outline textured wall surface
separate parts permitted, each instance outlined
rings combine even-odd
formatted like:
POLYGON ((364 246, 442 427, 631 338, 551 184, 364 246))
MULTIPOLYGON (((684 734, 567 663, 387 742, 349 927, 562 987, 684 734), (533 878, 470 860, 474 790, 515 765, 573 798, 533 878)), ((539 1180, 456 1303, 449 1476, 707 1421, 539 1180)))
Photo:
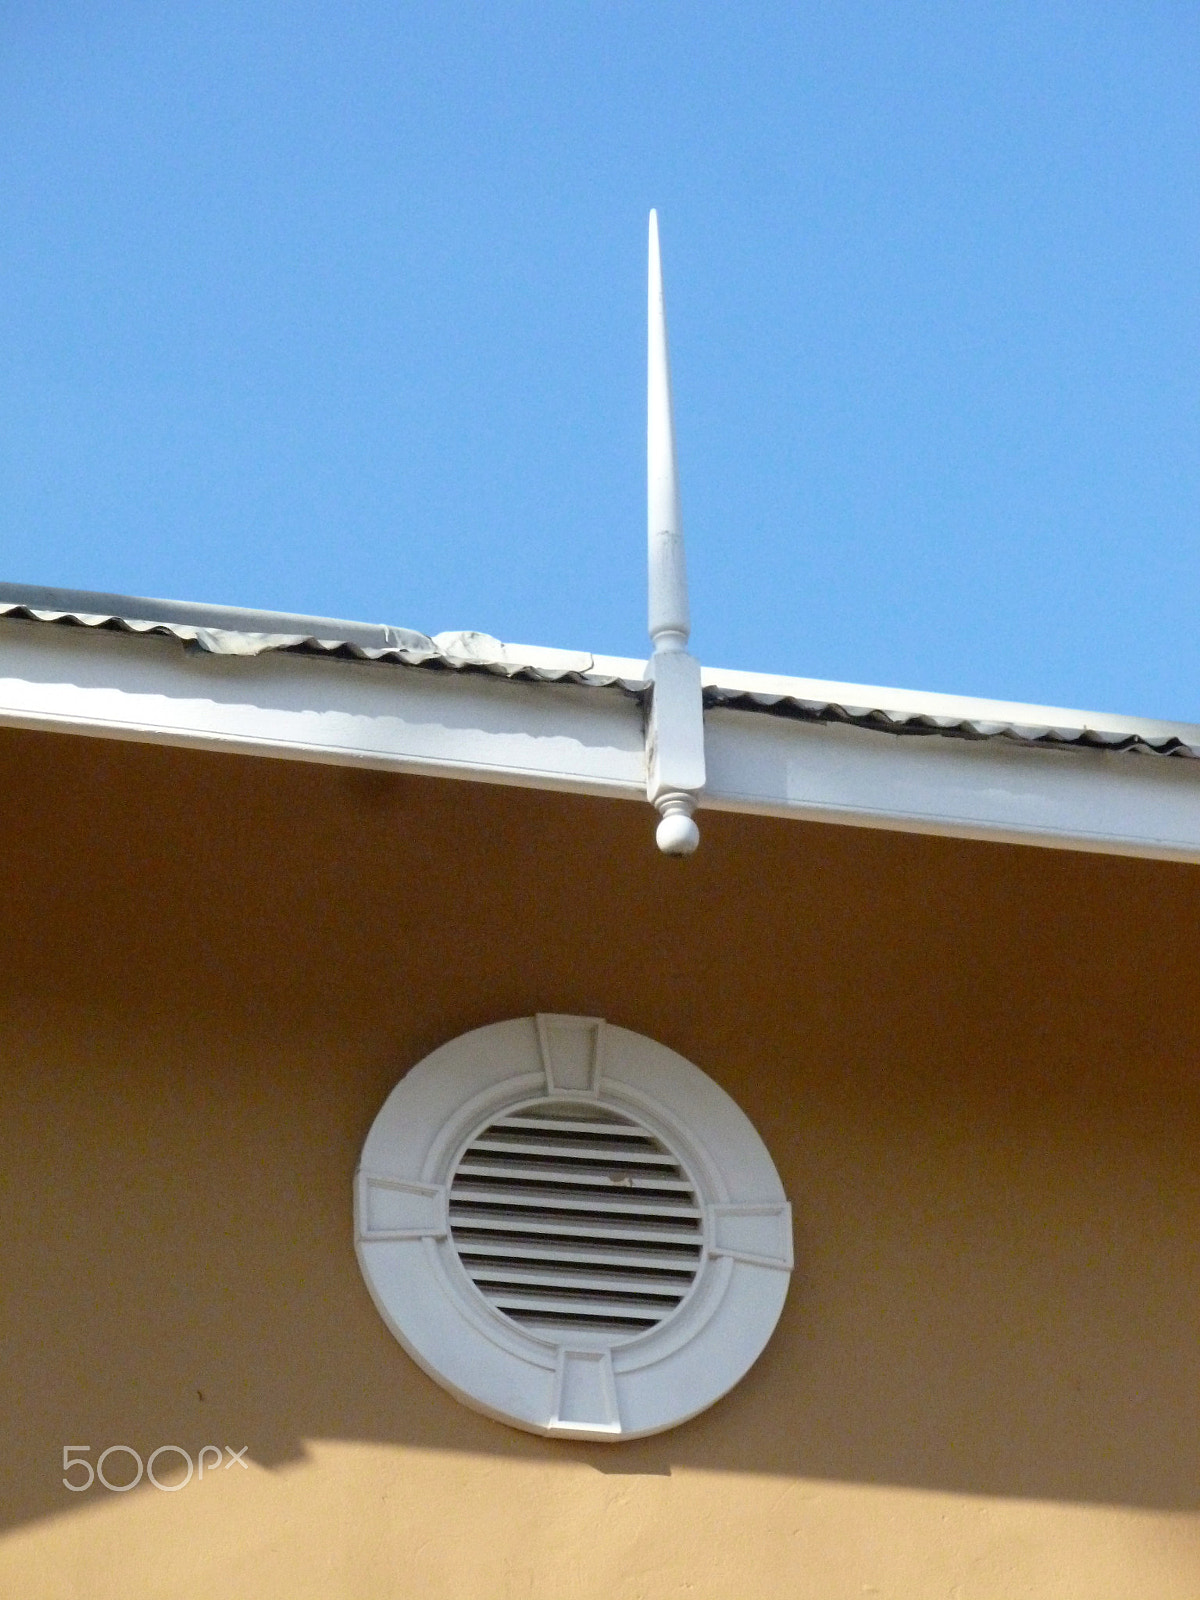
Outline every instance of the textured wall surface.
POLYGON ((646 807, 10 731, 0 737, 0 1277, 5 1390, 0 1508, 0 1592, 34 1600, 251 1595, 292 1600, 659 1600, 847 1600, 871 1594, 917 1600, 1185 1600, 1200 1594, 1200 869, 710 814, 692 861, 660 858, 646 807), (795 1206, 799 1268, 777 1336, 742 1386, 694 1424, 637 1445, 587 1446, 526 1437, 465 1410, 414 1367, 382 1325, 360 1279, 351 1242, 350 1182, 364 1133, 395 1079, 437 1043, 479 1024, 540 1009, 602 1015, 680 1049, 732 1092, 765 1136, 795 1206), (63 1444, 247 1448, 244 1459, 174 1492, 63 1489, 63 1444))

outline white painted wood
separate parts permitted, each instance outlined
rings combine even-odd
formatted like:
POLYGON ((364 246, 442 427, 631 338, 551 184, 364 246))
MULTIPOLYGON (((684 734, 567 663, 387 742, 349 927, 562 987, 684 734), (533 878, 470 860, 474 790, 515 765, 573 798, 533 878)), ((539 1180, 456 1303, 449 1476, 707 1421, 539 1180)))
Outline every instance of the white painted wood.
POLYGON ((649 222, 647 412, 648 615, 653 652, 647 675, 651 685, 647 750, 647 795, 662 817, 655 834, 658 847, 668 855, 690 855, 699 845, 699 831, 692 817, 705 780, 703 713, 699 664, 687 653, 690 619, 674 427, 667 332, 657 214, 651 210, 649 222))
POLYGON ((647 488, 649 591, 649 632, 656 650, 685 650, 691 627, 683 543, 666 320, 657 213, 651 210, 649 224, 647 406, 647 488))
MULTIPOLYGON (((175 640, 0 619, 0 725, 345 765, 363 766, 644 801, 647 789, 642 705, 621 690, 295 655, 221 656, 186 650, 175 640)), ((730 811, 1200 863, 1200 760, 873 731, 842 725, 815 724, 743 709, 715 708, 705 713, 706 807, 730 811)), ((704 681, 733 689, 985 722, 1101 731, 1200 744, 1197 726, 956 697, 704 669, 704 681)), ((596 658, 595 671, 639 678, 646 663, 596 658)), ((520 665, 521 647, 507 646, 506 663, 520 665)))
POLYGON ((188 652, 171 639, 14 622, 0 624, 0 724, 335 763, 641 798, 645 791, 642 707, 628 694, 570 684, 517 682, 476 672, 438 671, 274 653, 245 657, 188 652))
POLYGON ((687 651, 655 652, 648 667, 653 687, 647 742, 647 795, 654 804, 679 791, 694 798, 704 788, 706 777, 704 718, 699 664, 687 651))
POLYGON ((1155 858, 1200 861, 1200 761, 1088 749, 1035 748, 1000 740, 973 741, 933 735, 901 736, 842 725, 812 724, 718 708, 706 714, 709 779, 705 803, 716 808, 811 820, 1155 858))

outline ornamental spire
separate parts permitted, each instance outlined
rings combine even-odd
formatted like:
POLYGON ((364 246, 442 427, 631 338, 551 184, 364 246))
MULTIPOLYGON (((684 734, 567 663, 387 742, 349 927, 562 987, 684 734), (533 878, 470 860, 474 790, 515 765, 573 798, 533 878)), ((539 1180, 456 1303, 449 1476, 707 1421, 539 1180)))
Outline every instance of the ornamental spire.
POLYGON ((651 210, 649 224, 647 420, 648 617, 653 652, 646 670, 651 686, 647 738, 647 795, 661 815, 655 837, 661 851, 674 856, 691 855, 699 843, 699 832, 692 816, 705 781, 704 733, 700 665, 687 651, 690 621, 679 495, 666 324, 657 213, 651 210))
POLYGON ((647 489, 649 564, 649 631, 655 650, 685 650, 691 629, 678 481, 667 332, 657 212, 652 209, 649 220, 647 414, 647 489))

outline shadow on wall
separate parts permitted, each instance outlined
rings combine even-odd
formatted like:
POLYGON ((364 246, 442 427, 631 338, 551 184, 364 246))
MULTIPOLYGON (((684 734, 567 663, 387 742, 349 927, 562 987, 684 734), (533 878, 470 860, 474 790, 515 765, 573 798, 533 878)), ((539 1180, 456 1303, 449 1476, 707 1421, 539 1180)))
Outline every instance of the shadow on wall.
POLYGON ((273 1468, 302 1458, 307 1439, 354 1439, 538 1460, 583 1459, 604 1473, 669 1473, 674 1466, 1170 1509, 1200 1506, 1200 1200, 1195 957, 1200 878, 1195 869, 741 818, 709 816, 702 855, 684 864, 657 856, 643 807, 13 733, 0 740, 4 883, 2 1272, 7 1426, 4 1525, 70 1508, 61 1484, 63 1444, 228 1445, 273 1468), (679 1048, 727 1086, 765 1135, 796 1208, 799 1269, 778 1335, 744 1383, 704 1417, 657 1439, 613 1447, 544 1442, 470 1413, 423 1375, 395 1344, 370 1304, 351 1248, 350 1184, 362 1138, 394 1079, 434 1045, 468 1028, 541 1008, 604 1015, 679 1048))

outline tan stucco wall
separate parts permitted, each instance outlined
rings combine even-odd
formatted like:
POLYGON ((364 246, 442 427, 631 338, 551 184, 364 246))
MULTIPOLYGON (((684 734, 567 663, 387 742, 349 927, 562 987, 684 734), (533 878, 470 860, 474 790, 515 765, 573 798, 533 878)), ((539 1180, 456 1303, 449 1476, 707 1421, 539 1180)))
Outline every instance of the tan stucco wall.
POLYGON ((1200 1591, 1200 869, 715 815, 692 862, 659 858, 645 807, 10 731, 0 737, 0 1107, 4 1402, 0 1594, 27 1597, 608 1600, 908 1597, 1193 1600, 1200 1591), (796 1208, 799 1268, 778 1335, 743 1385, 697 1422, 647 1442, 612 1448, 546 1442, 462 1409, 412 1365, 375 1314, 350 1244, 350 1182, 362 1139, 383 1097, 408 1064, 467 1027, 540 1009, 600 1014, 677 1047, 730 1089, 765 1136, 796 1208), (248 1445, 246 1460, 177 1492, 69 1493, 60 1485, 62 1445, 248 1445))

